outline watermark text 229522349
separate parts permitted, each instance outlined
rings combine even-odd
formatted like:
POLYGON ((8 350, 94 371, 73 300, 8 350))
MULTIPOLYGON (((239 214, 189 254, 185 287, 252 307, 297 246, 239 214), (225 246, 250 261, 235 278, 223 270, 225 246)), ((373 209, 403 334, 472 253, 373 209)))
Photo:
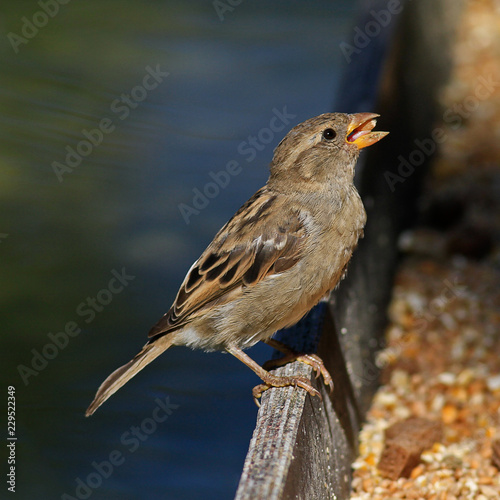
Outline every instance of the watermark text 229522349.
POLYGON ((8 386, 7 397, 7 446, 8 452, 7 463, 8 467, 7 478, 8 491, 14 493, 15 493, 16 483, 16 439, 17 441, 16 432, 16 409, 15 386, 8 386))

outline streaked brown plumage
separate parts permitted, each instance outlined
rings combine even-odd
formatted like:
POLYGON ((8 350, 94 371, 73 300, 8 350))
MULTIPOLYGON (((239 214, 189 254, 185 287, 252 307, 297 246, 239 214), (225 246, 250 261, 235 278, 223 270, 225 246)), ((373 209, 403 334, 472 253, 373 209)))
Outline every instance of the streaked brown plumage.
MULTIPOLYGON (((276 377, 261 368, 241 350, 261 341, 267 342, 295 358, 285 347, 271 339, 275 331, 294 324, 338 284, 344 274, 349 260, 363 232, 366 216, 362 202, 353 184, 354 168, 361 148, 371 145, 385 136, 387 132, 372 132, 377 115, 369 113, 351 115, 332 113, 312 118, 294 127, 276 148, 267 184, 248 200, 221 230, 188 272, 171 308, 149 332, 149 341, 134 359, 114 372, 103 382, 85 415, 90 415, 110 396, 145 366, 172 345, 182 345, 209 350, 226 350, 240 359, 261 377, 264 383, 254 389, 254 397, 258 398, 263 390, 273 386, 299 385, 313 395, 320 395, 305 378, 297 377, 276 377)), ((331 379, 318 358, 313 356, 297 356, 299 360, 312 364, 331 386, 331 379)))

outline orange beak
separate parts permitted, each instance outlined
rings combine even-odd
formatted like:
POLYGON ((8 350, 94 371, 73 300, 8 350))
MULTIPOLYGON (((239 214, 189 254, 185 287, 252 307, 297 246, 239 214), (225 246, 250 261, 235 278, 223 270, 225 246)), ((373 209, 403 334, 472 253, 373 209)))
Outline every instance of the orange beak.
POLYGON ((380 115, 372 113, 358 113, 350 115, 351 121, 348 127, 346 139, 346 142, 354 144, 360 149, 367 147, 377 142, 388 134, 390 132, 383 132, 379 131, 373 132, 372 131, 376 124, 376 118, 380 115))

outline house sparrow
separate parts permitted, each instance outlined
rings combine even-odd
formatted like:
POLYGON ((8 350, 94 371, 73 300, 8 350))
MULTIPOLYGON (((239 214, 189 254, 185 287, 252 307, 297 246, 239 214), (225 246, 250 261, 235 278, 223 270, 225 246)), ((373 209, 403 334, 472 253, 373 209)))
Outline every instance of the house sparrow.
POLYGON ((255 401, 269 387, 299 386, 317 397, 319 393, 305 377, 278 377, 268 372, 242 351, 261 340, 284 352, 286 362, 297 359, 312 365, 318 374, 322 374, 326 383, 332 387, 331 378, 316 355, 294 353, 283 344, 271 338, 277 330, 293 325, 337 285, 346 272, 346 267, 363 231, 366 215, 361 199, 353 183, 354 169, 360 149, 380 141, 388 132, 373 132, 378 114, 368 113, 349 114, 331 113, 309 119, 293 128, 275 149, 267 184, 253 195, 221 229, 201 256, 189 270, 171 308, 149 332, 149 341, 132 360, 112 373, 101 385, 85 415, 90 416, 108 398, 148 364, 170 347, 182 345, 207 350, 225 350, 239 359, 255 372, 264 382, 253 389, 255 401))

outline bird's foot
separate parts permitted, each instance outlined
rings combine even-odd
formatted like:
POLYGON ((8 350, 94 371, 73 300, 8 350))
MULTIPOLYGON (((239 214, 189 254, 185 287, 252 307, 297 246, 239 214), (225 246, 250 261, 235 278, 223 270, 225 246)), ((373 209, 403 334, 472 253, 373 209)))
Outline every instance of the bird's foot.
POLYGON ((274 360, 267 361, 262 367, 267 370, 281 366, 294 361, 298 361, 311 366, 316 374, 316 378, 323 377, 324 384, 329 387, 330 394, 332 393, 334 388, 332 377, 326 368, 322 359, 317 354, 297 353, 284 344, 273 339, 269 339, 266 343, 286 354, 284 357, 274 360))
MULTIPOLYGON (((256 403, 260 408, 259 400, 263 392, 273 387, 285 387, 289 386, 300 387, 306 390, 312 396, 317 396, 322 399, 321 394, 311 385, 311 381, 308 378, 299 376, 278 376, 270 373, 253 360, 239 348, 235 346, 229 345, 226 350, 248 366, 260 377, 264 384, 257 385, 253 390, 253 396, 256 403)), ((266 341, 269 345, 276 346, 281 350, 288 354, 280 360, 276 360, 278 365, 285 364, 290 361, 297 359, 295 353, 282 343, 270 339, 266 341), (292 357, 288 360, 283 362, 287 355, 292 357)), ((310 363, 317 358, 319 361, 316 366, 323 366, 321 359, 314 355, 298 355, 299 357, 304 356, 305 361, 310 363)), ((323 368, 329 378, 328 372, 323 368)))
POLYGON ((263 392, 273 387, 287 387, 289 386, 300 387, 304 389, 312 396, 318 396, 322 400, 321 394, 312 386, 310 381, 306 377, 294 376, 276 376, 269 373, 264 377, 261 377, 264 383, 260 384, 253 388, 253 394, 254 400, 258 407, 260 407, 259 399, 260 399, 263 392))

